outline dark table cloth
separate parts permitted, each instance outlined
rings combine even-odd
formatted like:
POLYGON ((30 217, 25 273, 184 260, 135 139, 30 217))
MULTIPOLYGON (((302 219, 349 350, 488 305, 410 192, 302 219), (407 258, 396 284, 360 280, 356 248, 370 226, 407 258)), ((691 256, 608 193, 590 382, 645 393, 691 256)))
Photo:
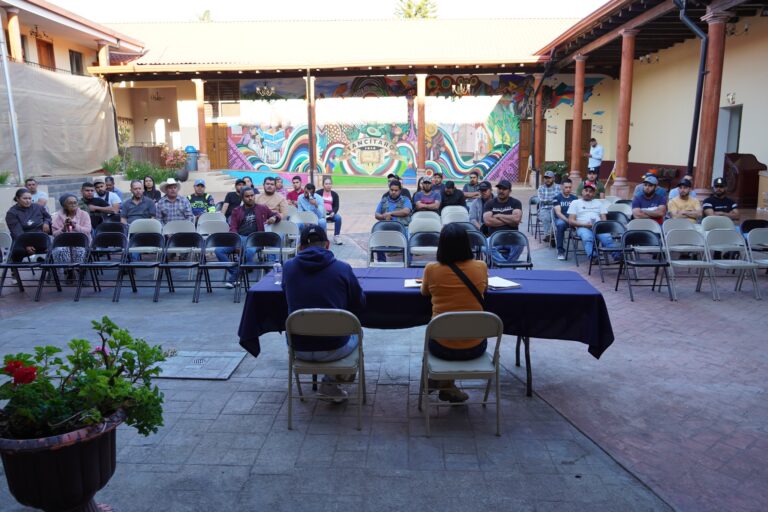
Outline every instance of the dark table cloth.
MULTIPOLYGON (((504 334, 537 338, 571 340, 587 344, 589 353, 598 359, 615 339, 603 295, 576 272, 566 271, 491 269, 489 275, 502 277, 522 284, 519 289, 489 290, 486 295, 486 308, 500 317, 504 324, 504 334)), ((359 268, 354 270, 366 295, 366 310, 358 317, 364 327, 386 329, 408 328, 427 324, 431 317, 431 303, 429 297, 422 296, 418 288, 404 288, 404 279, 422 277, 423 268, 359 268)), ((259 337, 267 332, 283 332, 288 314, 285 297, 280 287, 274 283, 270 274, 248 290, 238 332, 241 346, 256 357, 260 353, 259 337)))

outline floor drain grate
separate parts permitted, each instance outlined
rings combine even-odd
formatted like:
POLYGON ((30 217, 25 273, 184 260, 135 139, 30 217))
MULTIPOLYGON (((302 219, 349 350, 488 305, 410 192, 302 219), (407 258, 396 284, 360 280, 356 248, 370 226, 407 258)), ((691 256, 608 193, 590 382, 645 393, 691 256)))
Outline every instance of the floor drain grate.
POLYGON ((192 363, 196 365, 201 365, 205 364, 206 360, 207 359, 193 359, 192 363))

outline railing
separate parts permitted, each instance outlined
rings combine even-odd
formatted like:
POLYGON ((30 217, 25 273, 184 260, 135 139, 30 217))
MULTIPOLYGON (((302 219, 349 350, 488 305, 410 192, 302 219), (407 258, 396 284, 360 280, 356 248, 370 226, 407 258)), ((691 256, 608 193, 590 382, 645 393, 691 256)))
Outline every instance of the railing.
POLYGON ((57 72, 79 76, 86 76, 85 73, 73 73, 71 70, 46 66, 39 63, 24 59, 24 63, 28 66, 53 72, 57 72))

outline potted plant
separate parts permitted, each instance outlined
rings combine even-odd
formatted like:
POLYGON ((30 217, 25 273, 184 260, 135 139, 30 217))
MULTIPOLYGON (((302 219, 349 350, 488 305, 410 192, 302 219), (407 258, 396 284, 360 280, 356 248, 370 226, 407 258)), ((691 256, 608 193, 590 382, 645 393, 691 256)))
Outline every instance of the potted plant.
POLYGON ((97 491, 104 487, 114 472, 116 463, 116 427, 123 422, 136 428, 141 435, 149 435, 162 426, 162 392, 150 381, 161 372, 156 364, 166 359, 160 346, 151 346, 142 339, 136 339, 105 316, 101 320, 91 322, 100 339, 94 348, 86 339, 74 339, 67 344, 72 353, 62 357, 60 348, 52 346, 35 347, 34 354, 20 353, 5 356, 0 374, 6 376, 6 381, 0 387, 0 400, 7 400, 0 412, 0 451, 10 492, 20 504, 50 511, 98 511, 93 499, 97 491))
POLYGON ((175 170, 175 179, 184 182, 188 179, 189 171, 185 166, 187 161, 187 153, 182 149, 171 149, 166 145, 162 145, 161 156, 165 168, 175 170))

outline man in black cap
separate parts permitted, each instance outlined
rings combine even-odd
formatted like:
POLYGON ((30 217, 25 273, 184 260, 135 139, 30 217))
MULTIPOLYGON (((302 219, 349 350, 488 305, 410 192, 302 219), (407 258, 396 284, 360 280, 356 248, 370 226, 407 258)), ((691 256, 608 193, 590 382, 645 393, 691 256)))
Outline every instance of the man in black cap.
POLYGON ((432 179, 428 176, 423 178, 421 184, 422 190, 415 193, 413 197, 413 201, 414 211, 428 211, 439 212, 442 198, 440 192, 433 189, 432 179))
POLYGON ((677 189, 678 193, 675 197, 670 199, 668 203, 668 208, 671 218, 681 218, 686 219, 693 223, 697 223, 702 216, 702 207, 700 202, 690 194, 692 185, 691 181, 684 179, 678 184, 677 189))
POLYGON ((662 197, 656 193, 658 186, 658 179, 653 175, 649 175, 644 178, 643 183, 643 194, 639 196, 634 196, 632 202, 632 208, 633 218, 638 219, 649 219, 653 220, 659 224, 662 224, 667 211, 666 196, 662 197))
POLYGON ((454 181, 449 180, 445 182, 445 187, 441 199, 440 212, 447 206, 461 206, 466 208, 466 203, 463 191, 456 189, 454 181))
MULTIPOLYGON (((329 249, 329 243, 325 229, 309 224, 302 229, 299 240, 299 253, 285 263, 282 285, 286 298, 289 314, 297 310, 307 308, 326 308, 346 310, 359 315, 365 307, 365 295, 349 263, 338 261, 329 249)), ((293 336, 292 340, 295 358, 303 360, 322 362, 336 361, 347 356, 356 350, 360 341, 356 335, 339 337, 293 336)), ((339 381, 330 375, 325 375, 319 388, 318 395, 321 399, 341 403, 347 400, 347 394, 334 380, 339 381)))
POLYGON ((490 182, 484 181, 478 185, 478 189, 480 196, 471 203, 469 210, 469 220, 476 228, 481 230, 487 234, 487 227, 484 225, 483 220, 484 207, 487 202, 493 198, 492 186, 490 182))
MULTIPOLYGON (((508 180, 500 180, 496 186, 498 193, 497 197, 487 202, 484 207, 483 222, 488 228, 489 234, 502 230, 517 230, 522 218, 522 205, 520 201, 510 196, 511 184, 508 180)), ((523 246, 508 246, 492 246, 492 257, 495 262, 502 263, 512 263, 517 261, 524 248, 523 246)))
MULTIPOLYGON (((387 174, 388 185, 394 181, 400 182, 401 194, 402 196, 407 197, 410 201, 412 198, 410 190, 404 187, 403 183, 397 175, 393 173, 387 174)), ((388 191, 382 194, 382 199, 389 195, 388 191)))
POLYGON ((739 220, 739 214, 737 202, 729 198, 725 195, 727 183, 724 178, 716 178, 713 183, 714 193, 702 202, 703 213, 705 217, 710 216, 724 216, 734 221, 739 220))

